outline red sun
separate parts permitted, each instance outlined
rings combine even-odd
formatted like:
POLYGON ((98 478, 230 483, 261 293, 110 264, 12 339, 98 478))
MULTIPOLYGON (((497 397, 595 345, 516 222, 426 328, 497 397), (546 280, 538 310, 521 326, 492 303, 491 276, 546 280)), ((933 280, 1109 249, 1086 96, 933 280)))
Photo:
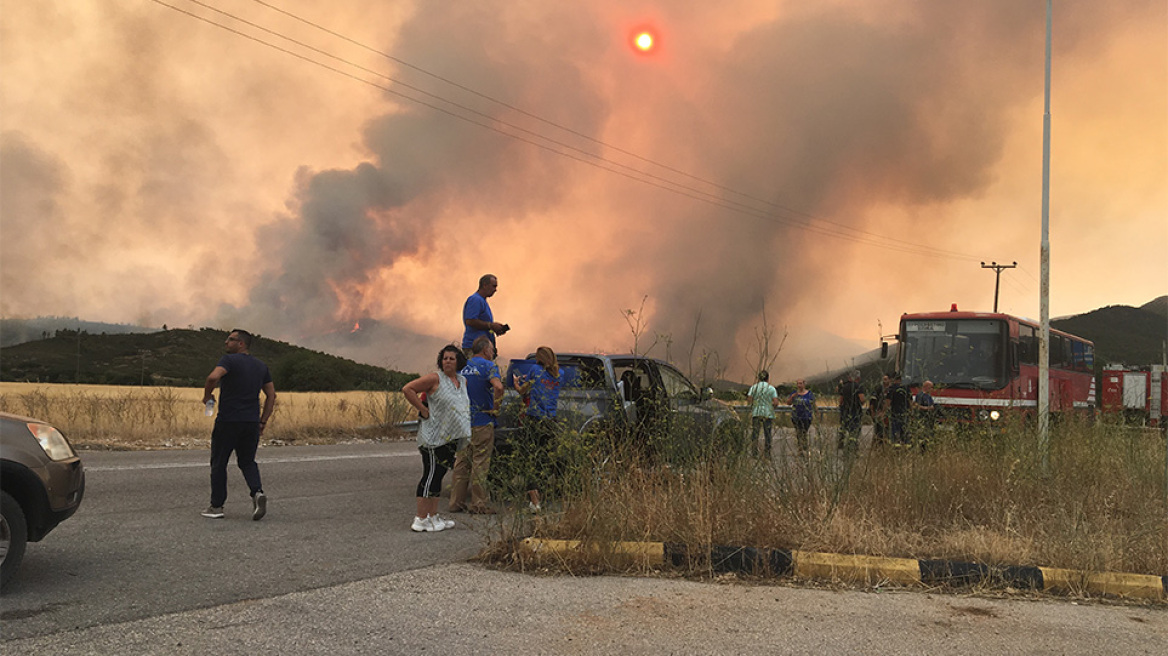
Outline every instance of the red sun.
POLYGON ((631 45, 636 52, 647 54, 651 53, 658 47, 658 36, 651 30, 642 28, 633 31, 630 37, 630 41, 631 45))

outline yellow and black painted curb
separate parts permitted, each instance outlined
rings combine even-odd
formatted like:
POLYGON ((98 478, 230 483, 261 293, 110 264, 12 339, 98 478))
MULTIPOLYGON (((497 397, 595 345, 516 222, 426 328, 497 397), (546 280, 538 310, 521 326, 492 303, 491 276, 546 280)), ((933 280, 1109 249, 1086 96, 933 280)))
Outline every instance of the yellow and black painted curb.
POLYGON ((1091 593, 1138 599, 1165 600, 1168 596, 1168 576, 1121 573, 1101 573, 1034 566, 994 566, 956 561, 894 558, 859 555, 845 555, 794 550, 723 546, 697 549, 684 544, 653 542, 586 543, 578 541, 528 538, 523 544, 537 553, 565 553, 593 551, 631 558, 647 566, 700 567, 718 573, 742 573, 756 575, 788 576, 874 585, 880 584, 969 586, 977 584, 1065 593, 1091 593))

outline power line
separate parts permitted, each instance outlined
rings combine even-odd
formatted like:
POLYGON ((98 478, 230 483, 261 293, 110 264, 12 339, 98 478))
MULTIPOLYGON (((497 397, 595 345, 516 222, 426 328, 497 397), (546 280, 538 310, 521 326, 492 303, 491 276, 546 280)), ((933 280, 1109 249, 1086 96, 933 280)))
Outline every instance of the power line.
POLYGON ((360 65, 197 0, 187 1, 318 54, 497 124, 546 142, 542 143, 474 119, 361 77, 223 24, 159 0, 151 0, 157 4, 330 71, 374 87, 401 98, 564 157, 685 197, 762 220, 768 220, 816 234, 905 253, 951 259, 978 260, 969 254, 941 249, 865 231, 843 224, 833 222, 754 197, 697 177, 598 140, 433 74, 259 0, 255 2, 386 57, 459 88, 557 128, 651 164, 789 213, 806 216, 808 221, 778 215, 735 201, 632 167, 502 120, 360 65), (811 221, 828 224, 848 233, 834 231, 827 227, 816 225, 811 221), (583 157, 559 150, 555 146, 580 153, 583 157))

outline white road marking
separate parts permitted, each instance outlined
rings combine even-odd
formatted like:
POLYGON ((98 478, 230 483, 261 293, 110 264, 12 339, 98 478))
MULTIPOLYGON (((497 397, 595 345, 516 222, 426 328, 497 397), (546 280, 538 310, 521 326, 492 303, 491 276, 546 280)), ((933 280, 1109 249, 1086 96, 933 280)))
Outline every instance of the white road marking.
MULTIPOLYGON (((357 459, 409 457, 416 456, 415 452, 404 452, 402 453, 378 453, 355 455, 283 457, 277 458, 257 458, 257 464, 290 463, 357 459)), ((209 462, 205 461, 182 463, 177 462, 130 465, 100 466, 85 466, 85 472, 126 471, 183 468, 209 467, 209 462)))

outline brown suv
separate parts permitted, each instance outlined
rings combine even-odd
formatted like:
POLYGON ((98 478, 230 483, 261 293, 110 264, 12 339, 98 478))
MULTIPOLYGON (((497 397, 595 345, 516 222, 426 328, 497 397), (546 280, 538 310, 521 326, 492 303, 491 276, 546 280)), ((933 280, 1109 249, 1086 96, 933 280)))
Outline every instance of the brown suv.
POLYGON ((27 541, 39 541, 77 510, 83 497, 85 482, 83 464, 64 435, 50 424, 34 419, 0 412, 0 485, 2 489, 2 519, 0 529, 0 587, 7 585, 17 570, 23 557, 27 541))

